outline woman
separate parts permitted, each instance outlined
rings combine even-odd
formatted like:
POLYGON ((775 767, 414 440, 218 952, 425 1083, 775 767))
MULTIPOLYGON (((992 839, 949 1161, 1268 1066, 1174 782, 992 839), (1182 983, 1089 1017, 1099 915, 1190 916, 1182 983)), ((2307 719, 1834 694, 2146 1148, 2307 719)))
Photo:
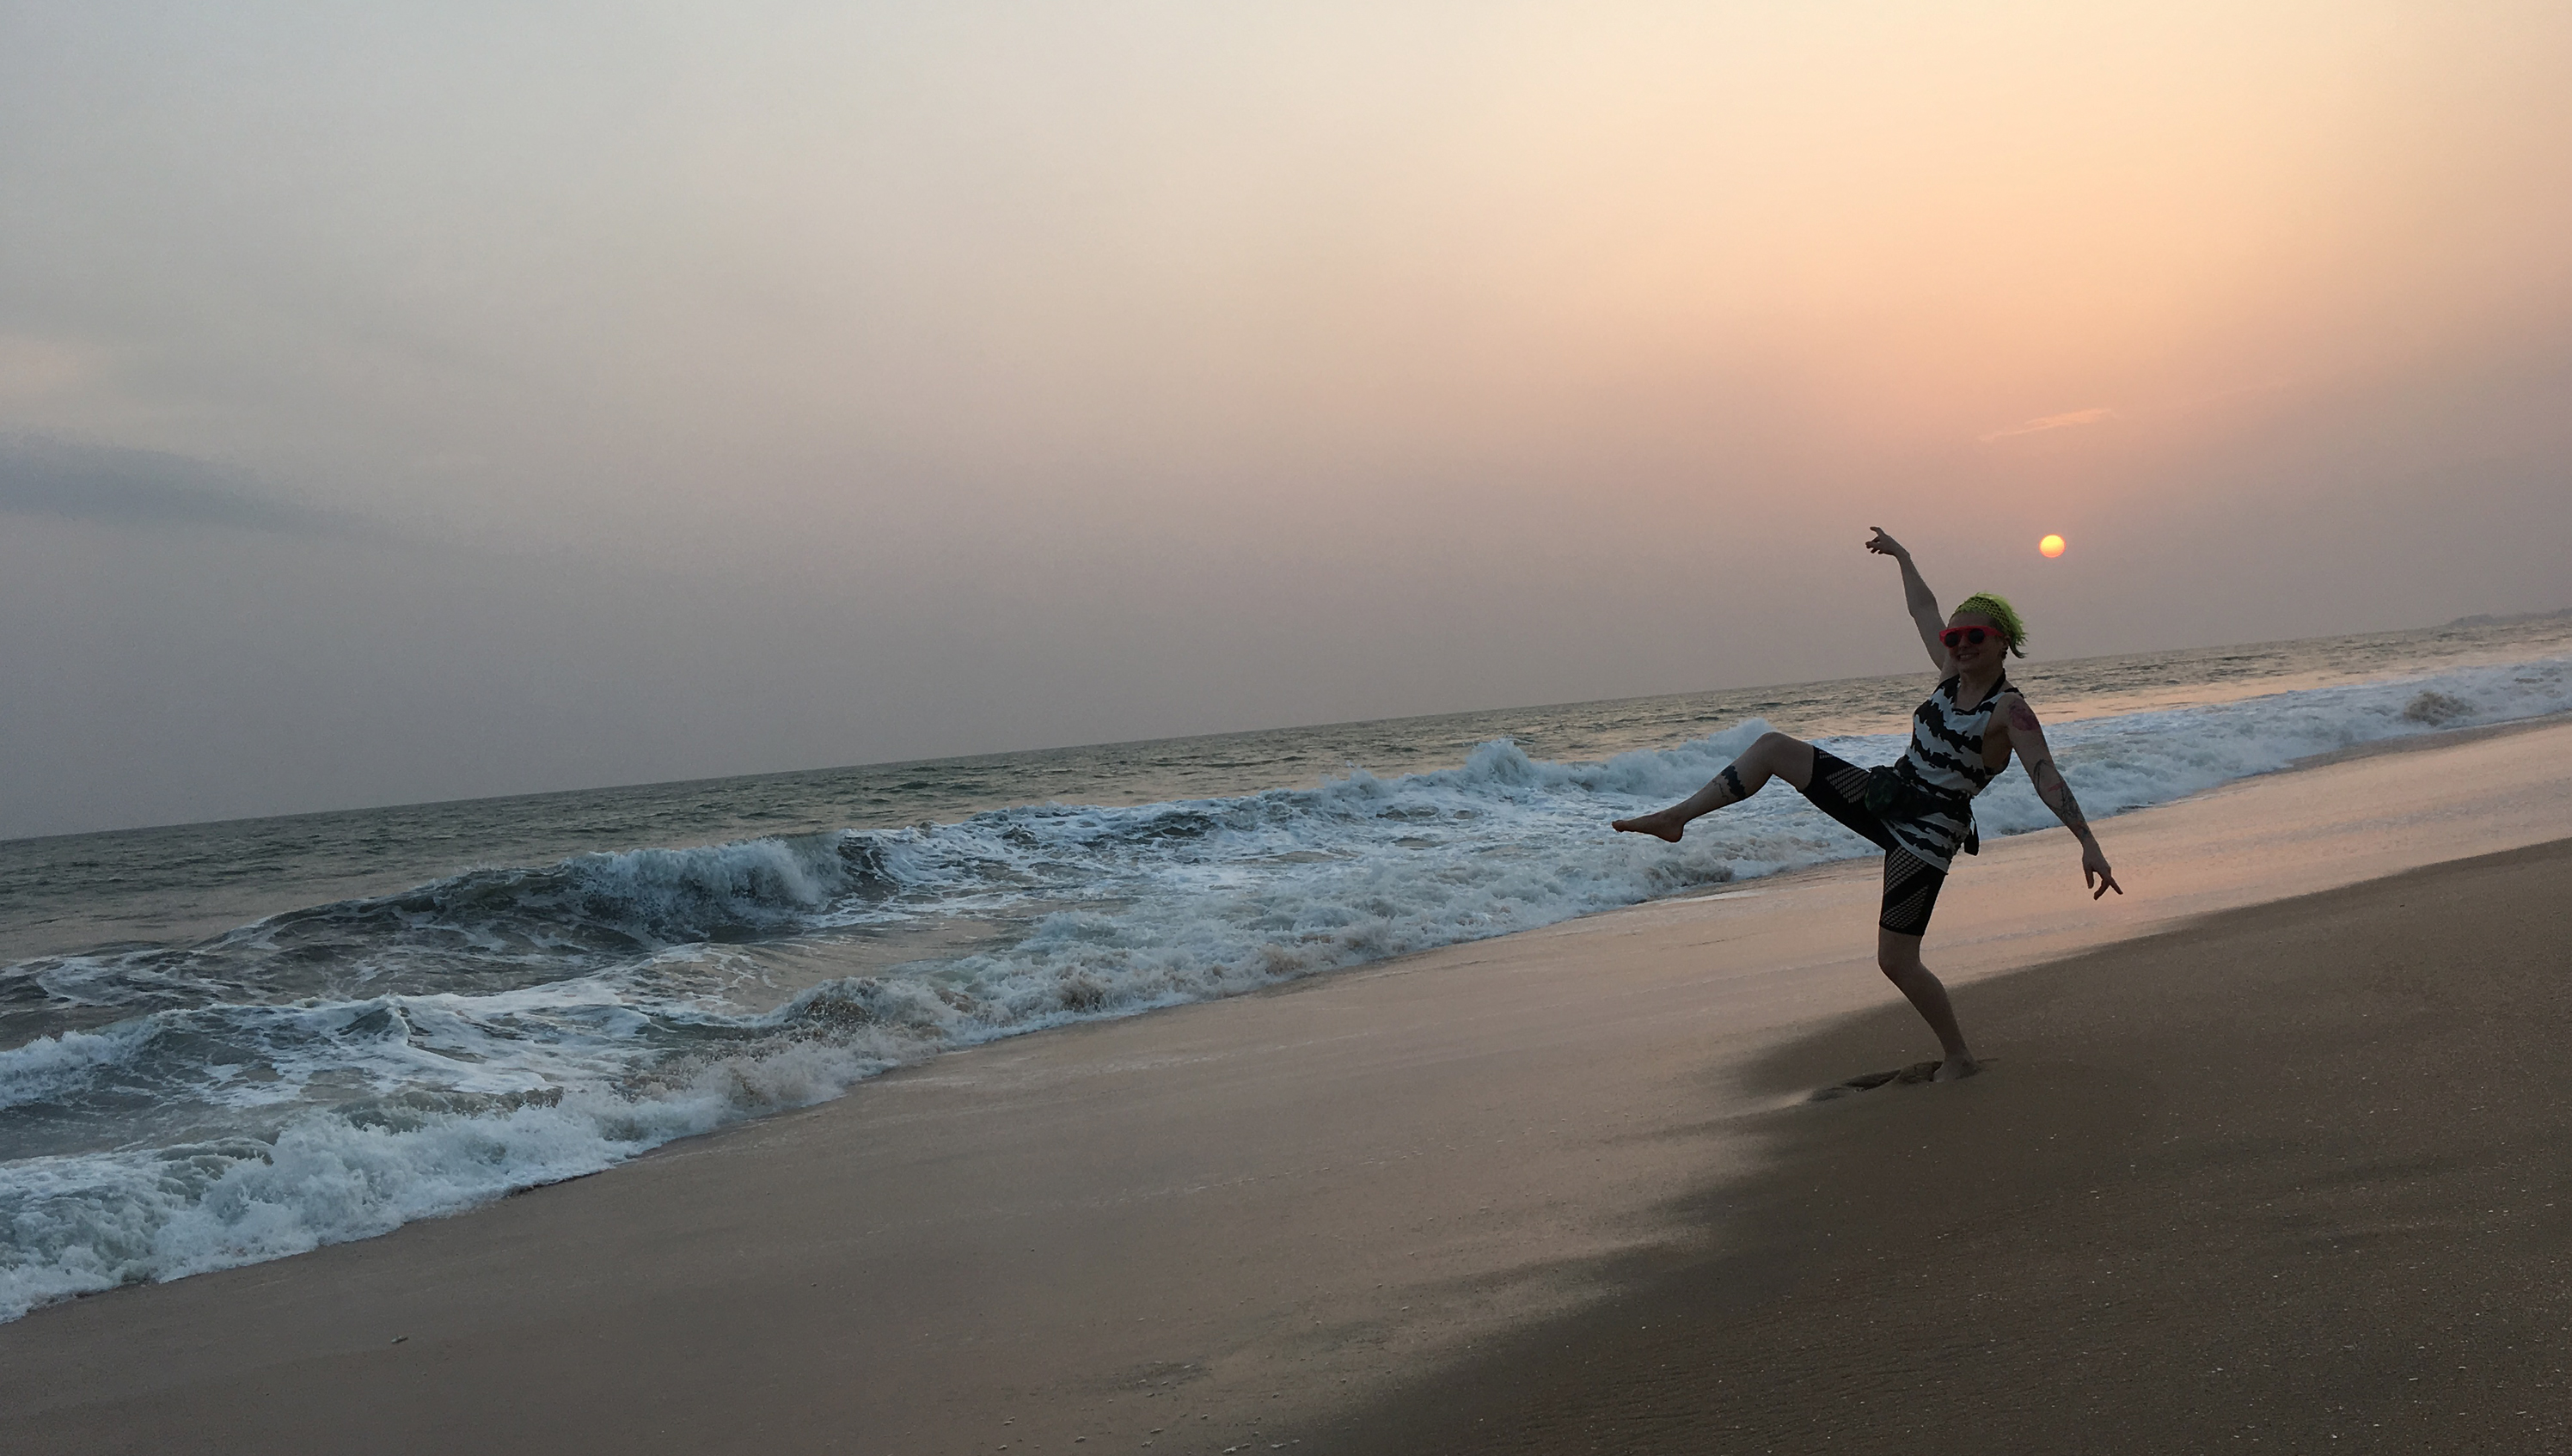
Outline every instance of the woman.
POLYGON ((1792 736, 1768 732, 1686 801, 1655 813, 1613 822, 1612 828, 1678 842, 1689 820, 1752 796, 1772 777, 1782 777, 1825 813, 1886 850, 1878 945, 1878 965, 1935 1032, 1944 1051, 1936 1080, 1953 1081, 1978 1072, 1942 985, 1919 959, 1923 936, 1954 854, 1976 849, 1970 802, 2017 754, 2042 798, 2080 842, 2085 883, 2099 899, 2112 889, 2123 894, 2045 740, 2039 720, 2004 672, 2006 654, 2024 655, 2025 630, 2013 608, 1994 593, 1971 596, 1944 620, 1907 550, 1878 527, 1865 546, 1900 563, 1908 610, 1944 679, 1915 712, 1911 745, 1901 760, 1885 769, 1863 770, 1792 736))

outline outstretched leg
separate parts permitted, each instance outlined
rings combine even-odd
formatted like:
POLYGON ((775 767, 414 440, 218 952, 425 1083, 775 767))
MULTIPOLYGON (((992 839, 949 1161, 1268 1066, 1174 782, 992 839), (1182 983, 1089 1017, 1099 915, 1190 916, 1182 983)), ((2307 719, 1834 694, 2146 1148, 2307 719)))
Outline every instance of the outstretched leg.
POLYGON ((1942 1045, 1943 1059, 1935 1078, 1942 1083, 1974 1075, 1980 1068, 1967 1047, 1943 984, 1926 968, 1919 955, 1923 937, 1901 934, 1879 928, 1879 967, 1922 1016, 1942 1045))
POLYGON ((1686 823, 1701 815, 1751 797, 1773 777, 1781 777, 1800 791, 1810 783, 1815 749, 1808 743, 1780 733, 1767 732, 1691 797, 1676 806, 1611 823, 1612 830, 1649 834, 1673 843, 1680 841, 1686 823))

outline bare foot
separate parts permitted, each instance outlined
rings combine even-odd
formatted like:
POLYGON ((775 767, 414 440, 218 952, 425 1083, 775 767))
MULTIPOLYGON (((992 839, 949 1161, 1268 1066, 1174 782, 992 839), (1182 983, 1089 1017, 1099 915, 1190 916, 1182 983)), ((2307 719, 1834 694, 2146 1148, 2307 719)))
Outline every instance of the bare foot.
POLYGON ((1950 1056, 1940 1063, 1932 1081, 1940 1083, 1959 1081, 1982 1072, 1982 1065, 1968 1055, 1950 1056))
POLYGON ((1669 811, 1665 810, 1631 818, 1611 821, 1611 830, 1651 835, 1671 843, 1679 843, 1684 832, 1684 823, 1673 819, 1669 811))

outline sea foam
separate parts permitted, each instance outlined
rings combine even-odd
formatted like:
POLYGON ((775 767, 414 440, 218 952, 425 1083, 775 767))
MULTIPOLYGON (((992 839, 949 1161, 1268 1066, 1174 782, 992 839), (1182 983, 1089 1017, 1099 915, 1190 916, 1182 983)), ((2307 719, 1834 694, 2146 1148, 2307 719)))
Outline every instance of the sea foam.
MULTIPOLYGON (((483 868, 395 894, 295 911, 196 944, 48 958, 0 972, 0 1004, 40 1030, 0 1056, 0 1319, 72 1294, 275 1258, 605 1167, 667 1140, 832 1096, 874 1073, 929 1054, 1065 1023, 1195 1001, 1873 849, 1780 786, 1698 823, 1679 846, 1608 832, 1606 822, 1688 794, 1768 727, 1754 718, 1693 741, 1590 762, 1546 762, 1504 739, 1475 746, 1456 767, 1387 778, 1356 770, 1311 787, 1141 806, 1026 805, 940 825, 581 855, 549 866, 483 868), (868 974, 794 980, 781 970, 884 947, 868 974)), ((2572 659, 2552 658, 2054 724, 2048 734, 2094 819, 2161 802, 2354 743, 2572 709, 2572 659)), ((2012 771, 1976 805, 1987 837, 2052 826, 2023 774, 2012 771)), ((1824 739, 1851 762, 1889 761, 1902 737, 1824 739)))

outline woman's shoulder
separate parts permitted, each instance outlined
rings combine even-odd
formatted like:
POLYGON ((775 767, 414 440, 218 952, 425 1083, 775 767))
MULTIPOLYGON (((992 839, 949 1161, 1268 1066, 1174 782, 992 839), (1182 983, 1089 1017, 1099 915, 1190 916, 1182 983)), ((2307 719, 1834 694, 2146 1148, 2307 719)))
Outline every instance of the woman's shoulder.
POLYGON ((1993 719, 2004 727, 2034 728, 2041 726, 2025 694, 2014 685, 2004 682, 1993 696, 1993 719))

